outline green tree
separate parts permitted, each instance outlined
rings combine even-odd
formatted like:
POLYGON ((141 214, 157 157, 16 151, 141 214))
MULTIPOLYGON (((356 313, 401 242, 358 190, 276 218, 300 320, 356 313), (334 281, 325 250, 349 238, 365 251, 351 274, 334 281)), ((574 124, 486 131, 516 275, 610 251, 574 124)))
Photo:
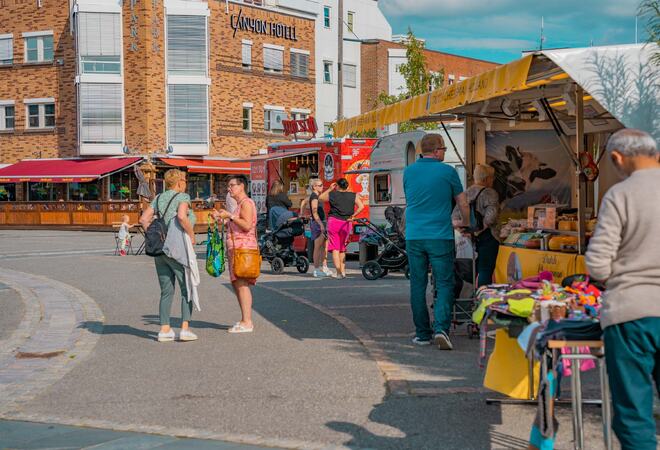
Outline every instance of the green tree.
MULTIPOLYGON (((654 43, 660 47, 660 0, 645 0, 640 4, 639 11, 639 15, 644 17, 648 16, 647 30, 649 35, 648 40, 649 43, 654 43)), ((657 65, 660 65, 660 51, 655 53, 653 60, 657 65)))

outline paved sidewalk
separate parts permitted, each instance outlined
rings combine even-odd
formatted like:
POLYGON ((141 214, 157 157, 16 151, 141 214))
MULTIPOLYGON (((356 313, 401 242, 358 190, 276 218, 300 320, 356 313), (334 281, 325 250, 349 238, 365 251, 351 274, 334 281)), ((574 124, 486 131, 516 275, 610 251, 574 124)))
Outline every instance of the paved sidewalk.
POLYGON ((0 450, 10 449, 14 450, 25 449, 38 450, 42 449, 75 450, 81 449, 90 450, 268 450, 268 448, 245 445, 213 440, 187 439, 161 435, 120 432, 109 430, 66 426, 55 424, 44 424, 38 423, 0 420, 0 450))

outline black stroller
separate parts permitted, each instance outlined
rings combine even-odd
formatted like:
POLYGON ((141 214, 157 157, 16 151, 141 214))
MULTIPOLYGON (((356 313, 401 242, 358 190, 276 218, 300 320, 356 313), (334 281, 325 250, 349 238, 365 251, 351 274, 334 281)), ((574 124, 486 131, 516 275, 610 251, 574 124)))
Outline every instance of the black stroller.
POLYGON ((300 273, 306 273, 309 268, 309 260, 304 256, 298 255, 293 247, 293 242, 295 237, 303 235, 304 231, 305 219, 295 217, 283 218, 282 223, 274 230, 270 231, 266 231, 259 237, 259 247, 263 259, 270 262, 272 271, 278 275, 284 272, 285 267, 295 266, 300 273))
POLYGON ((385 211, 385 218, 391 226, 389 232, 384 232, 367 219, 357 219, 356 222, 366 227, 379 238, 384 247, 374 260, 367 261, 362 268, 362 273, 366 280, 376 280, 387 275, 390 270, 399 271, 403 271, 406 277, 409 278, 408 259, 405 249, 405 235, 404 210, 399 207, 388 207, 385 211))

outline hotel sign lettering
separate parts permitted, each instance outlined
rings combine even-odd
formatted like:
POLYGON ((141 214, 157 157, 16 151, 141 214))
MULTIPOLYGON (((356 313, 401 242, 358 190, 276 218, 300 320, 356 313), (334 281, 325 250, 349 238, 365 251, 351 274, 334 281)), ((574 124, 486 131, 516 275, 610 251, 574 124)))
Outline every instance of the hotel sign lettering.
POLYGON ((234 30, 233 37, 235 37, 238 30, 251 32, 251 33, 267 35, 273 37, 285 39, 293 41, 297 41, 296 32, 296 27, 287 25, 283 23, 247 17, 242 15, 242 9, 240 9, 237 15, 230 15, 230 24, 233 30, 234 30))

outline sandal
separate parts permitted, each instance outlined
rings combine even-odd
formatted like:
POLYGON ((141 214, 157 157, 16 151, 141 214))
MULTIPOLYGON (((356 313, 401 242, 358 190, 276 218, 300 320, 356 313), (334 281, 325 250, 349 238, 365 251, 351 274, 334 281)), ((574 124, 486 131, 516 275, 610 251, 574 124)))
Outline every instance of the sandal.
POLYGON ((244 326, 238 322, 235 325, 228 329, 228 333, 249 333, 253 332, 254 328, 254 327, 249 328, 244 326))

